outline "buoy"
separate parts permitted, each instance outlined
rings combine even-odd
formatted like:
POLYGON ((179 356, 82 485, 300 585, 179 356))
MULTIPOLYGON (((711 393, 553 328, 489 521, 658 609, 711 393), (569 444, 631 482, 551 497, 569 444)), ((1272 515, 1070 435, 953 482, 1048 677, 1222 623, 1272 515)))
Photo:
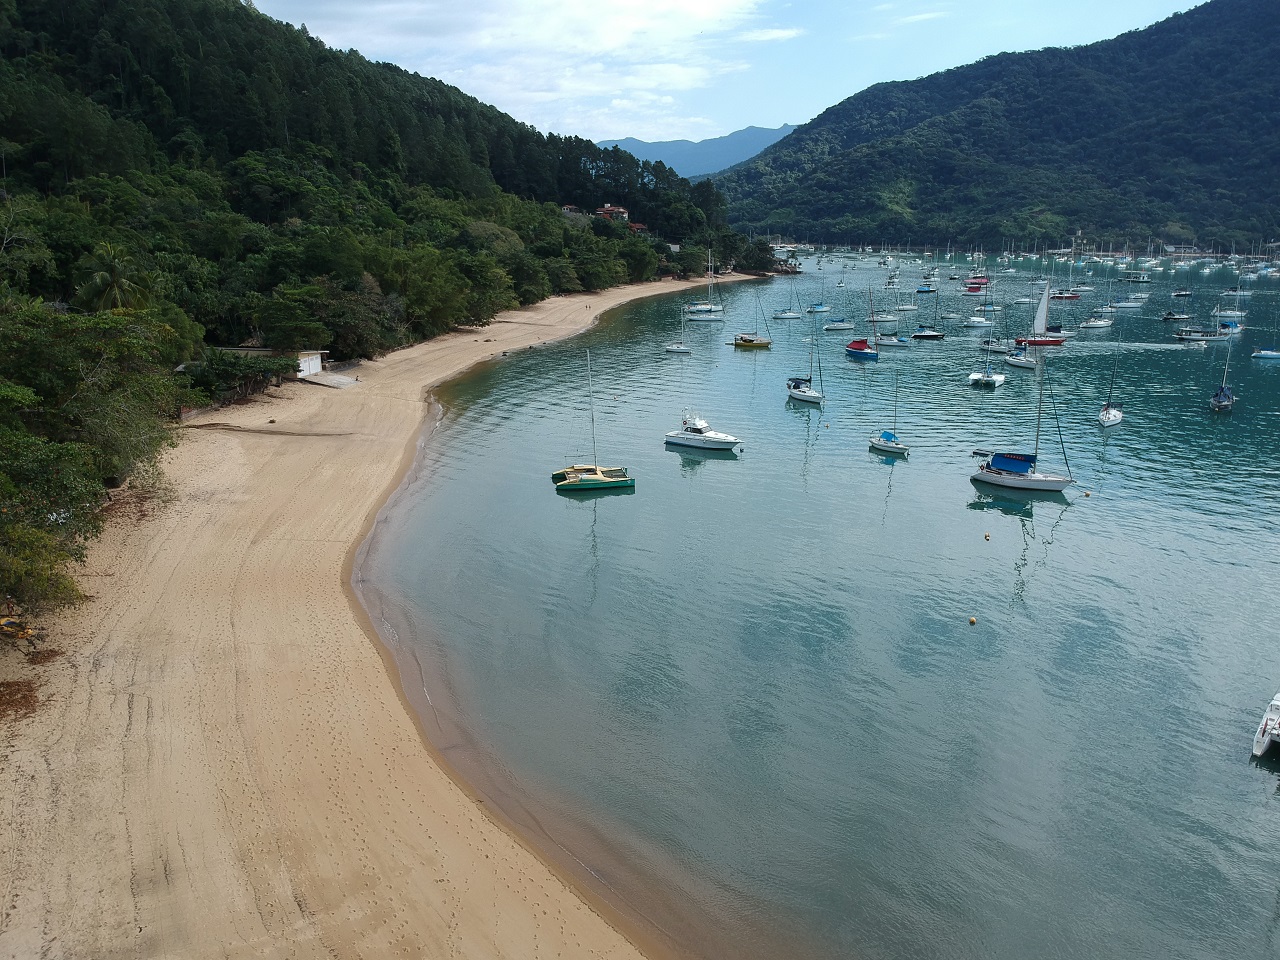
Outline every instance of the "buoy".
POLYGON ((1092 494, 1088 491, 1085 491, 1084 495, 1086 496, 1084 497, 1090 497, 1091 495, 1092 494))
POLYGON ((990 541, 990 534, 989 532, 984 534, 984 538, 986 541, 990 541))
POLYGON ((976 617, 971 616, 968 621, 970 625, 976 625, 977 622, 976 617))

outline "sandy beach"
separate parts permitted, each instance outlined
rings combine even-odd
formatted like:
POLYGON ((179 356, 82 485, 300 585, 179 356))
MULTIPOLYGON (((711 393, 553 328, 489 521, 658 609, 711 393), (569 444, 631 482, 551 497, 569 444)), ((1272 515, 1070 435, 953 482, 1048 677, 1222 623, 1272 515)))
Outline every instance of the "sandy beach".
POLYGON ((290 382, 261 400, 197 415, 184 425, 180 444, 164 460, 172 496, 149 500, 122 498, 78 577, 91 600, 51 622, 46 647, 62 655, 37 665, 7 647, 0 654, 0 680, 35 680, 40 704, 33 714, 0 723, 0 957, 291 957, 628 958, 642 952, 455 783, 427 748, 348 584, 353 555, 375 515, 409 464, 427 410, 427 389, 486 358, 580 332, 604 310, 637 297, 701 288, 704 282, 664 281, 551 300, 352 369, 361 380, 344 390, 290 382))

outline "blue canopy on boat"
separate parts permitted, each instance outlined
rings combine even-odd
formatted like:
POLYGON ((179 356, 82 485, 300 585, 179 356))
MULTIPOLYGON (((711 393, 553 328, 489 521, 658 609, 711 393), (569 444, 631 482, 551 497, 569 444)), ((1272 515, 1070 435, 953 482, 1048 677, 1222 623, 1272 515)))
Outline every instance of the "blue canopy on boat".
POLYGON ((991 467, 998 470, 1014 473, 1028 473, 1032 471, 1036 462, 1036 455, 1016 453, 1001 453, 993 453, 990 462, 991 467))

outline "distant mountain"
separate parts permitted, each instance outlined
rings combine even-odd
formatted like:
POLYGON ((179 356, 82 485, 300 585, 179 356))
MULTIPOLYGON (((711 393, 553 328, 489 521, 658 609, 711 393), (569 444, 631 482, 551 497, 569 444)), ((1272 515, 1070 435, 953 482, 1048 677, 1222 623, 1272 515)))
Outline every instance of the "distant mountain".
POLYGON ((641 160, 664 163, 683 177, 693 177, 716 173, 750 158, 795 130, 795 125, 786 124, 774 130, 752 126, 721 137, 696 142, 687 140, 659 142, 647 142, 632 138, 600 141, 596 145, 606 149, 617 146, 641 160))
POLYGON ((739 228, 841 242, 897 241, 998 243, 1002 238, 1060 240, 1081 229, 1090 240, 1147 244, 1148 239, 1241 245, 1280 238, 1280 75, 1280 25, 1275 0, 1213 0, 1144 29, 1086 46, 996 56, 914 81, 878 84, 838 104, 756 157, 712 178, 726 197, 729 221, 739 228))

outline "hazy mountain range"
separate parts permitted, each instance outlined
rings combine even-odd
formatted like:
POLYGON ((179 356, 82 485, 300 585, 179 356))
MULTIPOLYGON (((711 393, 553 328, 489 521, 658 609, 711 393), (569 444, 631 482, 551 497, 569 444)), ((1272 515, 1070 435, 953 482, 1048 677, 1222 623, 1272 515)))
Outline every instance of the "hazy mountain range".
POLYGON ((660 142, 647 142, 632 138, 599 141, 596 145, 606 149, 616 146, 642 160, 661 161, 683 177, 697 177, 718 172, 750 158, 796 129, 794 125, 785 124, 775 130, 752 126, 720 137, 699 141, 680 140, 660 142))

